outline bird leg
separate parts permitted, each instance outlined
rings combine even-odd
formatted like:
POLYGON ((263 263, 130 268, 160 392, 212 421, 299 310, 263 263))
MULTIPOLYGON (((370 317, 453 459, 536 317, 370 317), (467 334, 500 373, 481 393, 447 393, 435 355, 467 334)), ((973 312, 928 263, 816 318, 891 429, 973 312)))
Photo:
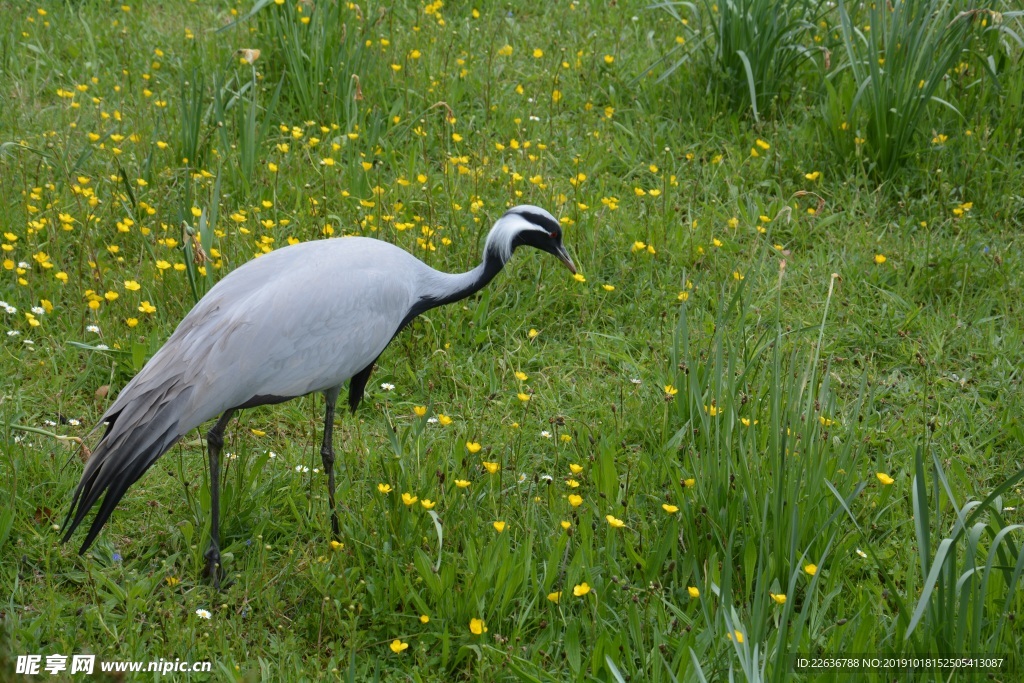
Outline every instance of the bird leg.
POLYGON ((219 455, 223 445, 223 432, 233 415, 234 410, 227 410, 207 434, 207 445, 210 470, 210 493, 211 517, 210 544, 204 554, 206 561, 205 574, 212 578, 215 590, 220 590, 220 559, 219 536, 219 455))
POLYGON ((335 456, 333 446, 333 428, 336 402, 341 388, 335 387, 324 392, 326 404, 324 429, 321 455, 324 469, 328 477, 328 492, 331 515, 333 538, 340 539, 340 531, 339 522, 335 505, 335 475, 334 468, 335 456))

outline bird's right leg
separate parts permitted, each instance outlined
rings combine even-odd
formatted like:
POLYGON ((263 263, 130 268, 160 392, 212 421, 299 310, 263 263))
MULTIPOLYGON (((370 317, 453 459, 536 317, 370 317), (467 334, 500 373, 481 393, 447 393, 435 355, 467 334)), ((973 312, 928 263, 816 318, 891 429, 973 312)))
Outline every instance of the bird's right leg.
POLYGON ((324 429, 321 453, 323 465, 328 477, 328 493, 333 535, 335 539, 340 539, 340 527, 335 504, 335 474, 334 469, 335 455, 333 447, 333 427, 336 403, 341 387, 335 387, 324 392, 326 404, 324 429))
POLYGON ((207 433, 207 445, 210 470, 210 494, 211 516, 210 544, 205 553, 206 565, 205 574, 212 578, 215 589, 220 590, 220 560, 219 537, 219 457, 223 444, 223 432, 233 416, 234 410, 228 410, 219 418, 217 422, 207 433))

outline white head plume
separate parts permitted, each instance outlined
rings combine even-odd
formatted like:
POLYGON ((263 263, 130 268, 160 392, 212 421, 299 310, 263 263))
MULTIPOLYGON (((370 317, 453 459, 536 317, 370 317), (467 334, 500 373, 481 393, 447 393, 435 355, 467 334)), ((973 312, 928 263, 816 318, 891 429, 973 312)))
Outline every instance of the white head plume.
POLYGON ((524 231, 536 231, 549 234, 554 230, 559 230, 559 224, 556 218, 544 209, 533 205, 521 205, 511 208, 497 221, 487 237, 485 247, 485 253, 491 251, 500 257, 503 263, 511 257, 514 239, 524 231))

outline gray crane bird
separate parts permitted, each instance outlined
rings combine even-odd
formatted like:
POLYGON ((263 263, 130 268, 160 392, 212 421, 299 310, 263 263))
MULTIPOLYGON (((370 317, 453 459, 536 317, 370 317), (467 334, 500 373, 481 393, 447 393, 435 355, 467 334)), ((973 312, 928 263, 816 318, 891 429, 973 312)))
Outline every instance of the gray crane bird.
POLYGON ((497 221, 487 236, 482 263, 468 273, 448 274, 433 269, 397 246, 371 238, 347 237, 296 244, 272 252, 239 267, 216 284, 183 319, 169 339, 125 387, 100 419, 106 430, 86 464, 66 520, 63 541, 67 542, 102 495, 103 499, 79 553, 87 551, 128 488, 187 432, 219 416, 206 438, 211 478, 211 542, 205 554, 207 573, 219 587, 219 460, 224 430, 236 411, 320 392, 327 398, 321 455, 327 478, 334 536, 340 533, 335 503, 333 428, 336 401, 344 381, 349 380, 348 401, 353 413, 361 400, 373 365, 392 339, 418 315, 435 307, 461 300, 482 289, 497 275, 518 246, 531 246, 554 255, 574 274, 575 267, 563 244, 559 221, 540 207, 524 205, 511 208, 497 221))

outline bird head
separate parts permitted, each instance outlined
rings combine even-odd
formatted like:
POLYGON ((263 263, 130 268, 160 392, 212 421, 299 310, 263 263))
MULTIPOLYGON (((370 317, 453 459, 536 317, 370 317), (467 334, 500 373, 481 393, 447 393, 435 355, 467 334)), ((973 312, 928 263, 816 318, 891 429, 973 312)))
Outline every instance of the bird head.
POLYGON ((486 250, 495 252, 503 262, 507 261, 513 251, 520 246, 531 246, 556 256, 574 275, 578 271, 562 243, 562 231, 559 222, 548 211, 533 205, 521 205, 509 209, 495 224, 487 238, 486 250))

